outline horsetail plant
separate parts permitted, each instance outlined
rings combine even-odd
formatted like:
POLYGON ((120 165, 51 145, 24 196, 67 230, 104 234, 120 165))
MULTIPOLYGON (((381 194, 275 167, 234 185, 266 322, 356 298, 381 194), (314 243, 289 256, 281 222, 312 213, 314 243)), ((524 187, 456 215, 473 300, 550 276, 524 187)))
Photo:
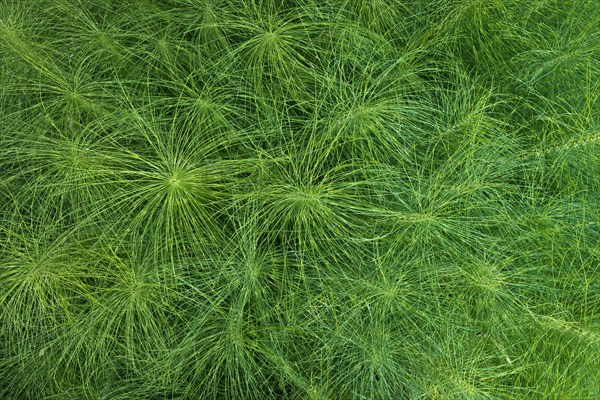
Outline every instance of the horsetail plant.
POLYGON ((600 6, 597 0, 377 0, 131 0, 44 0, 18 1, 0 0, 0 397, 4 399, 423 399, 599 399, 600 393, 600 6))

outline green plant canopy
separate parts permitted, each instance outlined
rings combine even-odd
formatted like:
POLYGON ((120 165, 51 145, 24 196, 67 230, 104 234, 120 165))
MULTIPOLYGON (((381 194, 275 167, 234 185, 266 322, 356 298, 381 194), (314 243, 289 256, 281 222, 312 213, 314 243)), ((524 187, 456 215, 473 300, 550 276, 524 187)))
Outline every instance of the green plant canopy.
POLYGON ((600 399, 600 1, 589 0, 0 0, 0 398, 9 400, 362 399, 385 400, 600 399))

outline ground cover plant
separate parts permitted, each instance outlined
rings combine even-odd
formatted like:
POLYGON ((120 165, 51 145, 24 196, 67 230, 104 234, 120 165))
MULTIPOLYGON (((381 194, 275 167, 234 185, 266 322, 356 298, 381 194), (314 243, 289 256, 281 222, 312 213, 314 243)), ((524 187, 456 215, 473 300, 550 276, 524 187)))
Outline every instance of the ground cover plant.
POLYGON ((0 0, 0 399, 558 399, 600 399, 600 3, 596 0, 130 0, 0 0))

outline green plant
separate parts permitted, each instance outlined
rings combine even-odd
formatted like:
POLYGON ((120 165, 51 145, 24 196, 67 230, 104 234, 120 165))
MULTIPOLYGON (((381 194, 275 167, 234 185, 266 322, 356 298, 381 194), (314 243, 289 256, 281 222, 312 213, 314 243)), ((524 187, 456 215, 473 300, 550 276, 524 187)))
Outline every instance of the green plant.
POLYGON ((307 0, 134 0, 40 0, 0 3, 0 397, 8 399, 567 399, 597 399, 600 395, 600 113, 600 9, 596 0, 491 1, 307 0))

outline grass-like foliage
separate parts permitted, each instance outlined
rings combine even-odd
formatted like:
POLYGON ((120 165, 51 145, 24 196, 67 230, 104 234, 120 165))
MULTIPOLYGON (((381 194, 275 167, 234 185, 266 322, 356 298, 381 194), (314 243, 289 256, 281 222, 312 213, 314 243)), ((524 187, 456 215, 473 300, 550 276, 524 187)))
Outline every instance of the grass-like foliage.
POLYGON ((27 0, 0 0, 0 399, 123 399, 345 399, 557 399, 600 399, 600 3, 596 0, 27 0))

